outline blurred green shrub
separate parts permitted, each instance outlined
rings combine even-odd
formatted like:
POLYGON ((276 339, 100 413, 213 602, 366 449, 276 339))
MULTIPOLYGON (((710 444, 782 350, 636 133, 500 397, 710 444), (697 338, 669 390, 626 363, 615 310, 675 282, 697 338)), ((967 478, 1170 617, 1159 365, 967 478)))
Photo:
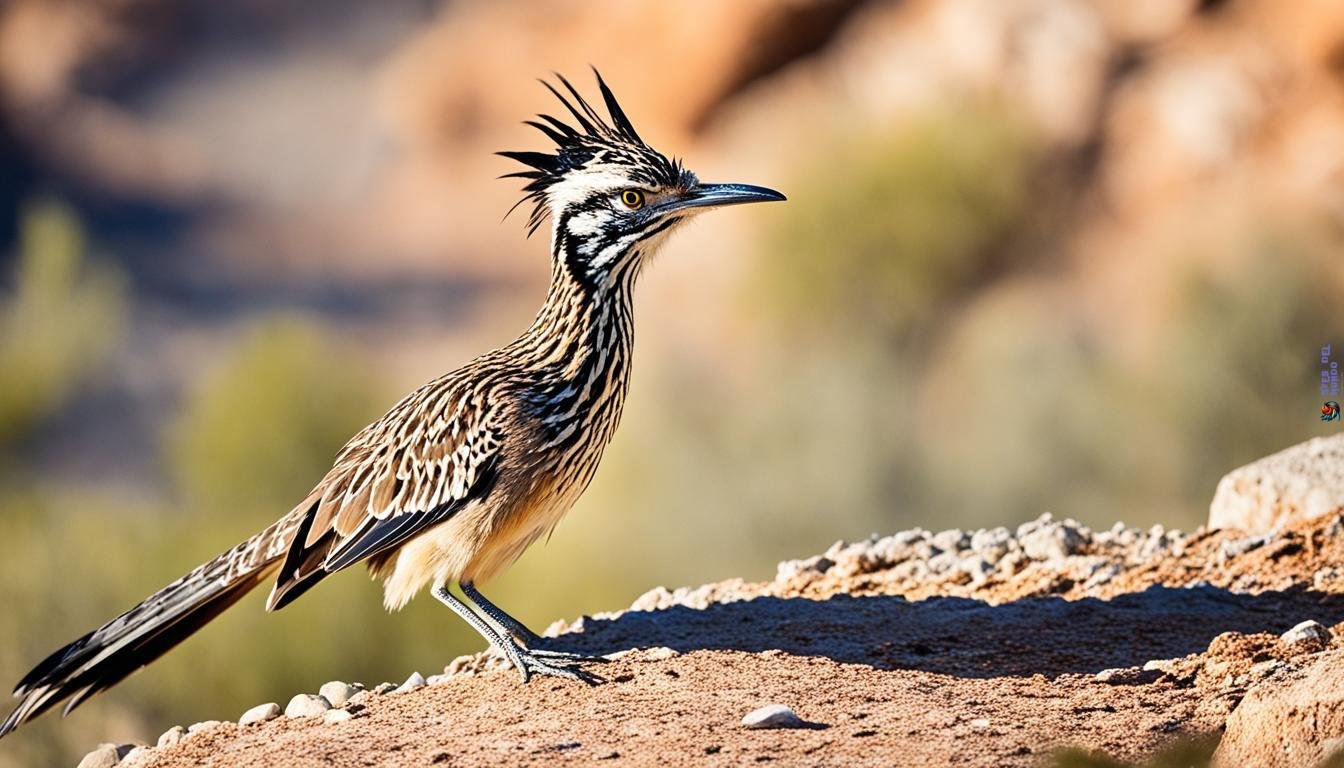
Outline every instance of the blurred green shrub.
POLYGON ((760 279, 789 328, 832 330, 865 338, 907 330, 980 281, 1012 240, 1013 230, 1024 223, 1030 155, 1025 132, 1007 111, 983 104, 934 109, 894 131, 854 135, 852 125, 818 152, 788 187, 797 203, 766 240, 760 279))
POLYGON ((277 317, 259 322, 227 357, 190 392, 182 410, 167 430, 166 461, 185 504, 197 514, 222 514, 267 521, 289 510, 326 472, 342 444, 380 413, 375 381, 371 381, 361 361, 332 344, 311 325, 296 317, 277 317))
POLYGON ((49 201, 29 205, 22 215, 20 248, 12 295, 0 309, 0 373, 4 382, 0 389, 0 448, 28 437, 37 424, 58 410, 86 378, 98 369, 121 336, 126 317, 125 282, 111 266, 87 264, 83 231, 69 209, 57 203, 49 201))

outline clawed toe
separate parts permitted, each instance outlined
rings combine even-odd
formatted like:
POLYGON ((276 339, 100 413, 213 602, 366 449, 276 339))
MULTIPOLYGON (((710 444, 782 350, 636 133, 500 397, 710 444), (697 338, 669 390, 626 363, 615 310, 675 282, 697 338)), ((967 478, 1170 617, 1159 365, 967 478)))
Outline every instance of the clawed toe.
POLYGON ((529 648, 527 652, 535 657, 549 659, 587 663, 607 663, 611 660, 602 656, 582 653, 529 648))
MULTIPOLYGON (((519 655, 521 663, 518 668, 524 683, 528 682, 532 675, 556 677, 578 681, 591 686, 595 686, 605 681, 603 678, 580 667, 575 664, 561 664, 548 662, 539 657, 542 653, 534 651, 526 651, 519 655)), ((543 654, 553 658, 558 658, 549 654, 543 654)))

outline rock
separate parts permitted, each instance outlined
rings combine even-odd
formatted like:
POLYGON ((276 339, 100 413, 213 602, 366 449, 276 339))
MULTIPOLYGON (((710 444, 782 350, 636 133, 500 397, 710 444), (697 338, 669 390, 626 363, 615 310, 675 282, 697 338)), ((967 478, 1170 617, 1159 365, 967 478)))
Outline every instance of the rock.
POLYGON ((1256 533, 1264 533, 1289 524, 1333 513, 1344 507, 1344 432, 1333 436, 1312 439, 1232 471, 1220 480, 1210 507, 1209 524, 1210 528, 1236 528, 1256 533))
POLYGON ((323 714, 323 721, 327 724, 335 724, 345 722, 350 720, 354 717, 349 711, 341 709, 331 709, 323 714))
POLYGON ((1314 657, 1304 666, 1253 685, 1228 718, 1225 733, 1215 753, 1212 765, 1216 768, 1241 768, 1248 765, 1263 768, 1293 768, 1317 765, 1327 755, 1326 742, 1344 734, 1344 654, 1330 653, 1314 657))
POLYGON ((120 760, 117 745, 107 743, 100 746, 86 755, 79 763, 77 768, 114 768, 120 760))
POLYGON ((321 715, 331 708, 330 703, 321 695, 299 694, 293 697, 285 708, 284 714, 290 718, 299 718, 312 717, 321 715))
POLYGON ((1331 639, 1331 632, 1325 627, 1312 619, 1300 623, 1281 635, 1280 640, 1286 645, 1290 646, 1302 643, 1317 643, 1323 647, 1329 644, 1331 639))
POLYGON ((1058 523, 1051 521, 1044 521, 1044 523, 1027 531, 1025 535, 1019 535, 1019 542, 1026 556, 1033 560, 1056 561, 1062 560, 1081 551, 1085 541, 1075 526, 1068 522, 1058 523))
POLYGON ((742 718, 741 724, 747 729, 775 729, 804 727, 805 723, 793 710, 786 706, 778 704, 770 704, 752 711, 742 718))
POLYGON ((396 690, 397 686, 395 684, 388 682, 380 683, 380 684, 373 689, 373 693, 376 695, 384 695, 396 690))
POLYGON ((187 735, 195 734, 202 731, 208 730, 223 724, 223 722, 218 720, 209 720, 193 724, 187 727, 187 735))
POLYGON ((319 688, 319 695, 324 696, 332 707, 343 707, 357 691, 355 687, 347 684, 341 681, 329 681, 319 688))
POLYGON ((1093 677, 1096 682, 1111 685, 1141 685, 1151 683, 1161 678, 1163 672, 1156 668, 1150 668, 1146 665, 1142 667, 1115 668, 1102 670, 1093 677))
POLYGON ((1233 559, 1263 546, 1275 536, 1274 531, 1265 535, 1246 537, 1222 542, 1219 554, 1219 564, 1224 564, 1233 559))
POLYGON ((118 768, 139 768, 139 766, 148 765, 149 761, 153 759, 153 749, 147 746, 141 745, 136 745, 127 752, 122 758, 118 768))
POLYGON ((969 547, 971 537, 960 529, 951 529, 940 532, 932 537, 932 542, 934 546, 945 552, 955 553, 969 547))
POLYGON ((676 657, 679 653, 671 648, 663 646, 644 649, 640 655, 642 661, 664 661, 676 657))
POLYGON ((157 747, 162 748, 173 746, 179 743, 187 733, 187 729, 179 725, 169 729, 162 734, 157 741, 157 747))
POLYGON ((417 671, 411 674, 403 684, 390 693, 403 693, 427 686, 426 679, 417 671))
POLYGON ((244 712, 239 721, 239 726, 244 726, 268 721, 278 717, 283 713, 278 704, 272 702, 253 707, 244 712))
POLYGON ((990 727, 991 723, 990 719, 986 718, 977 718, 971 720, 969 724, 973 730, 986 730, 990 727))

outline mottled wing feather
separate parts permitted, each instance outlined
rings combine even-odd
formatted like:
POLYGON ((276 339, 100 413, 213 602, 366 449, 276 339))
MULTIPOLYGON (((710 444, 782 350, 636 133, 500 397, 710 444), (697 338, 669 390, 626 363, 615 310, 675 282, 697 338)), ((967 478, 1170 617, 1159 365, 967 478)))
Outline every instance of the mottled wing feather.
POLYGON ((315 579, 405 543, 419 533, 448 519, 455 511, 488 493, 497 471, 501 435, 498 414, 486 393, 476 389, 465 391, 449 376, 412 393, 381 419, 363 430, 342 449, 333 467, 314 492, 317 499, 310 524, 282 568, 273 601, 302 583, 305 590, 315 579))

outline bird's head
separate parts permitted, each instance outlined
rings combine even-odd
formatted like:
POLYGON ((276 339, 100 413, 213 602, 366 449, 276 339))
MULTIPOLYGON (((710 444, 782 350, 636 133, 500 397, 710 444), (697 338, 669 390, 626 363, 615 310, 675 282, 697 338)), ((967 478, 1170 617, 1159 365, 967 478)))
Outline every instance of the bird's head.
POLYGON ((552 221, 553 250, 574 276, 586 282, 601 283, 621 275, 638 273, 638 266, 677 225, 710 208, 743 203, 784 200, 784 195, 766 188, 740 184, 701 183, 694 173, 643 142, 602 77, 594 71, 609 117, 596 111, 563 76, 556 76, 568 95, 542 81, 569 112, 576 126, 545 113, 526 123, 543 133, 557 145, 554 152, 498 152, 529 167, 525 170, 505 176, 528 179, 520 204, 533 203, 528 223, 529 236, 549 217, 552 221))

